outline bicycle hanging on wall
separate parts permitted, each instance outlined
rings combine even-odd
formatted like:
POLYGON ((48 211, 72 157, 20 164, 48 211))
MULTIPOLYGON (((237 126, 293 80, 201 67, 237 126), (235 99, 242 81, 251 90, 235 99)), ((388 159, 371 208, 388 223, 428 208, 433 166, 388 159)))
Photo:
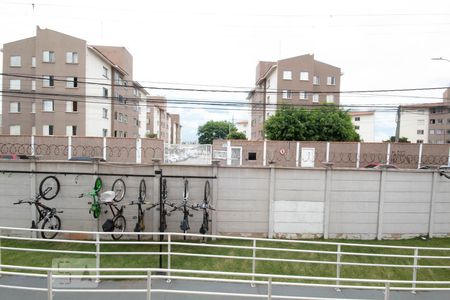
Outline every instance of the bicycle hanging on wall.
POLYGON ((39 224, 42 222, 41 229, 48 230, 55 230, 55 232, 47 231, 41 231, 41 237, 45 239, 53 239, 58 233, 61 228, 61 221, 57 214, 59 213, 63 213, 63 211, 57 211, 56 208, 51 208, 45 205, 40 202, 41 199, 47 200, 51 200, 55 198, 59 192, 60 188, 60 184, 58 180, 55 176, 47 176, 41 181, 38 194, 28 201, 20 200, 13 205, 25 204, 34 205, 38 214, 38 221, 33 220, 31 226, 32 229, 37 229, 39 224))
MULTIPOLYGON (((190 229, 189 222, 189 217, 193 216, 194 215, 190 213, 190 209, 194 210, 198 210, 197 205, 193 205, 189 203, 189 183, 187 179, 184 179, 183 199, 180 205, 173 205, 174 209, 182 211, 183 215, 183 218, 180 224, 180 228, 185 234, 190 229)), ((186 236, 184 234, 184 240, 186 240, 186 236)))
POLYGON ((202 235, 208 233, 209 229, 209 222, 211 221, 209 218, 209 211, 212 210, 216 210, 211 206, 210 201, 210 185, 209 180, 206 180, 204 188, 204 194, 203 201, 202 203, 197 205, 197 209, 198 208, 203 210, 203 217, 201 226, 199 231, 202 235))

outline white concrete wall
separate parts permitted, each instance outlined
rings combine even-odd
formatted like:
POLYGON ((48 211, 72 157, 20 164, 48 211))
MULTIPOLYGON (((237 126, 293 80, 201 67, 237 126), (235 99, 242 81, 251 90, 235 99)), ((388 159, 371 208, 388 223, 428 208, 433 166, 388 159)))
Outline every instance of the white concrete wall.
MULTIPOLYGON (((217 209, 212 215, 212 233, 231 235, 264 236, 299 238, 315 237, 369 239, 378 238, 401 238, 429 234, 433 236, 450 236, 450 180, 427 170, 390 170, 386 171, 357 169, 300 169, 257 167, 225 167, 162 165, 163 174, 167 176, 212 176, 217 173, 217 179, 210 179, 213 204, 217 209)), ((97 222, 89 213, 89 198, 78 199, 80 193, 90 191, 95 179, 94 175, 57 175, 61 183, 61 192, 55 199, 44 203, 65 211, 61 216, 63 229, 74 230, 97 230, 97 222)), ((15 206, 11 204, 19 199, 26 199, 35 194, 44 174, 20 174, 0 172, 0 186, 2 193, 0 200, 0 226, 30 227, 33 210, 28 205, 15 206)), ((138 187, 141 177, 129 177, 125 174, 153 174, 157 166, 126 164, 117 165, 101 163, 97 172, 123 174, 115 176, 102 176, 105 191, 110 189, 115 179, 120 177, 126 182, 127 192, 122 205, 137 199, 138 187)), ((39 162, 35 163, 24 161, 0 161, 0 171, 8 170, 60 172, 96 172, 94 164, 83 162, 39 162)), ((168 202, 178 203, 182 200, 183 178, 168 177, 168 202)), ((189 178, 191 203, 202 203, 205 179, 189 178)), ((146 178, 147 190, 146 202, 151 203, 158 201, 159 178, 146 178)), ((159 211, 153 210, 146 213, 146 231, 158 231, 159 211)), ((178 232, 182 214, 178 211, 167 217, 169 231, 178 232)), ((128 230, 132 231, 136 222, 133 217, 138 209, 134 206, 126 206, 125 211, 128 230)), ((202 218, 201 212, 191 211, 194 216, 190 219, 191 233, 198 233, 202 218)), ((100 225, 108 218, 108 214, 101 213, 100 225)))
POLYGON ((103 136, 103 129, 108 129, 108 136, 111 136, 111 128, 112 108, 111 101, 112 93, 110 85, 111 81, 110 77, 112 73, 110 66, 89 49, 87 49, 86 58, 86 76, 90 82, 94 84, 86 84, 86 95, 99 97, 97 98, 88 97, 86 101, 86 136, 103 136), (108 68, 108 73, 109 79, 103 77, 103 67, 108 68), (103 87, 108 88, 108 98, 103 98, 103 87), (103 109, 104 108, 108 110, 108 118, 106 119, 102 117, 103 109))

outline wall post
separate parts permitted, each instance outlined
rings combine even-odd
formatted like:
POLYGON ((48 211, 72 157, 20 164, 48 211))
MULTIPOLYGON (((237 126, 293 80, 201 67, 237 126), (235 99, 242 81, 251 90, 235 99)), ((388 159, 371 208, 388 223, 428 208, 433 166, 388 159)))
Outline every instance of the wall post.
POLYGON ((229 166, 231 165, 232 157, 231 145, 231 141, 229 140, 227 140, 227 165, 229 166))
POLYGON ((421 142, 419 145, 418 163, 418 167, 416 168, 420 169, 422 160, 423 146, 423 145, 421 142))
MULTIPOLYGON (((218 234, 217 221, 217 212, 219 200, 219 182, 218 173, 220 161, 218 160, 214 160, 212 161, 213 169, 213 175, 215 178, 212 183, 212 195, 211 204, 216 209, 212 211, 211 232, 214 236, 218 234)), ((216 240, 215 236, 212 240, 216 240)))
POLYGON ((357 151, 356 164, 356 168, 360 168, 360 164, 361 150, 361 144, 359 141, 357 144, 357 151))
MULTIPOLYGON (((159 176, 155 176, 154 178, 153 176, 153 192, 152 199, 155 199, 155 202, 159 202, 161 190, 160 192, 160 180, 159 176)), ((155 209, 153 209, 152 224, 152 232, 159 232, 160 216, 160 212, 159 212, 155 209)), ((154 169, 153 174, 156 174, 156 172, 161 170, 159 163, 160 163, 160 159, 154 158, 152 161, 154 165, 154 169)), ((152 238, 153 240, 157 240, 158 236, 153 235, 152 238)))
POLYGON ((267 141, 268 140, 264 139, 263 144, 263 166, 266 166, 267 164, 267 141))
POLYGON ((297 142, 296 145, 296 167, 300 166, 299 165, 300 146, 300 142, 297 142))
POLYGON ((142 140, 140 138, 136 138, 136 163, 140 164, 142 161, 142 140))
POLYGON ((103 158, 106 162, 107 158, 107 142, 106 137, 103 137, 103 146, 102 150, 103 154, 103 158))
MULTIPOLYGON (((35 173, 31 173, 30 176, 30 199, 34 198, 36 196, 37 192, 37 176, 35 173)), ((34 205, 30 205, 31 213, 31 217, 32 223, 36 222, 37 216, 36 209, 34 205)), ((30 161, 30 171, 32 172, 36 171, 36 157, 32 157, 30 161)), ((32 238, 36 238, 39 236, 37 231, 31 231, 31 236, 32 238)))
POLYGON ((269 183, 269 221, 268 236, 269 238, 273 238, 274 230, 274 216, 275 196, 275 180, 276 182, 275 173, 275 166, 274 164, 270 164, 269 183))
POLYGON ((380 240, 382 239, 383 229, 383 220, 385 193, 385 187, 386 175, 387 169, 383 168, 382 167, 380 175, 379 190, 378 208, 377 229, 377 239, 380 240))
POLYGON ((432 239, 434 232, 434 213, 436 197, 437 192, 438 178, 438 172, 434 171, 432 175, 432 185, 430 199, 429 213, 428 228, 428 237, 432 239))
POLYGON ((324 214, 323 225, 324 239, 328 239, 329 237, 329 222, 330 216, 331 198, 331 194, 332 172, 332 163, 325 163, 325 176, 324 197, 324 214))
POLYGON ((72 136, 68 136, 68 159, 69 161, 72 157, 72 136))

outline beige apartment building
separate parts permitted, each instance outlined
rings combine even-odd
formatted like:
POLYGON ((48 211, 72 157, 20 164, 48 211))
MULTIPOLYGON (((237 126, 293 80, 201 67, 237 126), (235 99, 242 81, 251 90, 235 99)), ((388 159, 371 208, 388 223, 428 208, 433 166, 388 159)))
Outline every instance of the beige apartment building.
POLYGON ((260 140, 264 138, 263 129, 263 125, 270 116, 274 115, 279 105, 284 104, 296 105, 306 107, 312 107, 326 103, 333 103, 339 105, 339 98, 341 69, 337 67, 315 60, 313 53, 272 62, 260 61, 256 68, 256 80, 255 87, 249 94, 248 98, 252 104, 251 115, 251 140, 260 140))
POLYGON ((168 113, 167 108, 167 99, 163 96, 148 96, 147 99, 148 106, 147 107, 147 133, 156 135, 156 137, 165 141, 165 143, 172 144, 181 144, 181 133, 180 116, 177 114, 172 114, 168 113))
POLYGON ((143 86, 133 80, 133 57, 125 47, 99 46, 87 45, 85 40, 47 29, 36 28, 36 36, 3 45, 3 87, 6 91, 3 95, 3 112, 2 133, 13 135, 61 135, 74 136, 137 137, 145 135, 147 120, 147 101, 148 93, 143 86))
POLYGON ((349 113, 352 123, 354 126, 355 131, 359 134, 361 142, 375 142, 375 111, 354 111, 349 113))

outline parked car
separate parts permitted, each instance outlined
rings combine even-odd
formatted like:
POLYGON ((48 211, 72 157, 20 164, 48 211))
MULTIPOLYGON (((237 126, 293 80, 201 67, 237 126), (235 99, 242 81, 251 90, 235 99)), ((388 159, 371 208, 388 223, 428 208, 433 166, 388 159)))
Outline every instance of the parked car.
POLYGON ((400 169, 397 166, 390 164, 374 163, 372 163, 367 165, 363 168, 378 169, 384 168, 389 169, 400 169))
POLYGON ((1 160, 14 160, 29 159, 28 155, 18 154, 1 154, 0 157, 1 160))

